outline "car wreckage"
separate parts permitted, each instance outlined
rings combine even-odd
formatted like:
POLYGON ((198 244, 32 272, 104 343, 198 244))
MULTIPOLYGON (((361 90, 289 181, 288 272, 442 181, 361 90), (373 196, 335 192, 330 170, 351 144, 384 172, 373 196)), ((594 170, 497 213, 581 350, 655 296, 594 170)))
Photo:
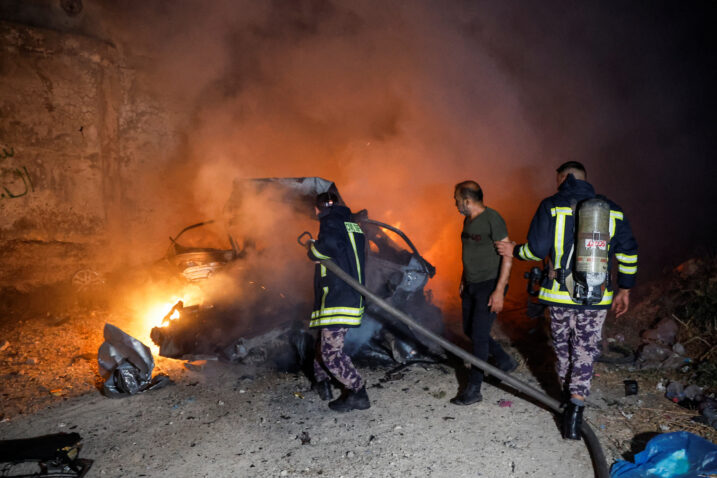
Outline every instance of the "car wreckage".
MULTIPOLYGON (((303 227, 317 230, 313 206, 316 195, 332 190, 341 199, 335 183, 318 177, 290 178, 242 179, 234 181, 232 193, 223 210, 228 248, 197 247, 184 244, 178 239, 189 231, 198 231, 214 222, 210 221, 190 225, 173 238, 163 262, 185 280, 210 290, 212 283, 226 284, 227 280, 239 285, 240 292, 219 298, 208 292, 208 299, 198 304, 176 303, 164 318, 163 325, 152 329, 151 338, 158 347, 160 355, 173 358, 188 358, 210 354, 235 363, 256 364, 271 363, 283 370, 311 369, 315 340, 307 325, 313 297, 311 292, 313 268, 295 242, 303 227), (255 228, 256 217, 277 216, 276 225, 255 228), (261 216, 256 216, 258 209, 262 209, 261 216)), ((354 214, 354 221, 360 225, 366 236, 366 288, 410 316, 421 325, 439 334, 443 331, 442 313, 424 288, 436 270, 419 252, 407 236, 396 227, 370 219, 365 209, 354 214)), ((370 365, 433 361, 443 356, 441 349, 412 333, 409 328, 388 318, 385 312, 368 301, 361 327, 349 329, 345 346, 356 362, 370 365)))

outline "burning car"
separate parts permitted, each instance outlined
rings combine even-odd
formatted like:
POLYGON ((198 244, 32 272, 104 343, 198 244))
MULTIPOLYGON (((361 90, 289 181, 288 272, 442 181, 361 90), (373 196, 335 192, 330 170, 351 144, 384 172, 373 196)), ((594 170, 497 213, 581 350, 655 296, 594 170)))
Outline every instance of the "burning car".
POLYGON ((171 243, 164 259, 179 272, 186 280, 193 281, 207 279, 214 273, 228 263, 241 257, 232 238, 227 236, 232 249, 221 249, 206 247, 194 247, 182 245, 178 240, 184 233, 214 223, 214 221, 205 221, 185 227, 174 238, 170 236, 171 243))
MULTIPOLYGON (((317 229, 312 205, 317 194, 333 190, 340 199, 335 183, 321 178, 305 178, 277 178, 238 180, 234 182, 232 194, 224 207, 224 223, 229 247, 224 249, 181 245, 179 239, 186 231, 201 229, 212 222, 205 222, 188 226, 172 239, 166 259, 186 281, 201 282, 206 295, 200 304, 177 303, 167 315, 162 326, 152 329, 151 339, 159 346, 160 355, 177 358, 190 355, 213 354, 234 362, 255 363, 270 360, 285 369, 303 365, 312 359, 314 338, 308 330, 306 320, 311 310, 313 268, 308 264, 304 253, 295 243, 300 231, 317 229)), ((395 227, 369 218, 366 210, 354 213, 354 221, 360 225, 367 239, 366 280, 367 288, 436 333, 442 333, 442 315, 424 289, 435 270, 403 232, 395 227)), ((369 301, 361 327, 350 329, 346 339, 346 349, 357 361, 402 363, 434 357, 441 352, 434 346, 417 337, 406 327, 387 318, 383 311, 369 301)))

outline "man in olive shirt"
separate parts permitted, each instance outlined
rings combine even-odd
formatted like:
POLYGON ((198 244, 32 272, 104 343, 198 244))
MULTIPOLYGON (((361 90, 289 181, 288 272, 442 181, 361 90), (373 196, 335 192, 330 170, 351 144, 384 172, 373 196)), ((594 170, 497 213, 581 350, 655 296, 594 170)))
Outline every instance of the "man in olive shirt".
MULTIPOLYGON (((462 299, 463 327, 465 334, 472 339, 474 356, 486 362, 491 355, 494 359, 497 367, 504 371, 513 371, 517 366, 515 360, 496 342, 490 337, 490 331, 498 313, 502 310, 512 262, 511 258, 499 256, 495 248, 494 241, 509 241, 505 222, 498 212, 484 205, 482 189, 475 181, 465 181, 456 185, 454 193, 455 203, 460 213, 465 216, 462 235, 462 251, 463 273, 460 288, 460 294, 462 299)), ((467 405, 482 401, 481 388, 483 380, 483 371, 473 365, 470 372, 468 384, 464 390, 451 400, 452 404, 467 405)))

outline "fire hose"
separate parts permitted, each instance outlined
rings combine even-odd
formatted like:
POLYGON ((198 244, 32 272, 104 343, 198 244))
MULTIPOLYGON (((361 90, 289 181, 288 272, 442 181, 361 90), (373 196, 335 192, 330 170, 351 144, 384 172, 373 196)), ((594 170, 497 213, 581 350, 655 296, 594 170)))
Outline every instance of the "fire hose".
MULTIPOLYGON (((366 298, 414 331, 436 343, 456 356, 473 365, 480 368, 486 373, 495 377, 516 390, 540 402, 559 414, 563 411, 559 402, 551 398, 539 390, 526 383, 521 381, 467 352, 461 348, 417 323, 409 316, 386 302, 368 289, 344 271, 335 263, 329 259, 317 261, 366 298)), ((589 425, 583 420, 581 431, 591 456, 597 478, 609 478, 609 470, 603 450, 597 437, 589 425)), ((300 245, 309 249, 313 240, 310 232, 304 232, 297 239, 300 245), (309 237, 302 243, 303 236, 309 237)))

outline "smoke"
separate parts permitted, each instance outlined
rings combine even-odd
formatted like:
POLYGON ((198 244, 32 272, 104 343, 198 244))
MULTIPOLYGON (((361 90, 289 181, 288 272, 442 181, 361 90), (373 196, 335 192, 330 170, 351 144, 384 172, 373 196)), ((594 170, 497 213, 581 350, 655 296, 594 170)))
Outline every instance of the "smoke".
MULTIPOLYGON (((470 18, 478 12, 458 5, 439 10, 434 3, 308 2, 213 2, 209 4, 186 2, 157 10, 134 5, 132 15, 145 19, 147 27, 128 27, 124 20, 115 35, 124 39, 127 51, 150 51, 155 61, 152 73, 157 90, 171 91, 176 110, 184 111, 186 139, 168 164, 173 180, 162 174, 160 184, 188 184, 177 201, 165 200, 187 217, 216 217, 227 200, 234 178, 320 176, 334 181, 350 208, 367 209, 372 218, 400 226, 439 271, 432 285, 438 299, 451 298, 460 276, 459 235, 461 219, 453 204, 453 184, 465 179, 477 179, 484 187, 488 205, 505 207, 530 193, 530 188, 514 186, 505 172, 511 168, 528 169, 537 156, 537 141, 524 115, 512 82, 488 51, 467 34, 470 18)), ((276 204, 269 212, 263 208, 246 224, 260 224, 262 214, 276 215, 282 206, 276 204)))
MULTIPOLYGON (((540 198, 554 193, 554 169, 560 162, 576 159, 585 163, 596 188, 622 204, 649 256, 659 252, 647 236, 665 212, 645 211, 645 199, 667 206, 661 183, 676 169, 665 164, 682 157, 676 148, 693 137, 681 124, 694 106, 694 98, 683 90, 678 98, 666 94, 674 84, 683 85, 685 78, 661 77, 679 52, 650 50, 652 46, 669 47, 669 40, 659 37, 668 17, 664 8, 649 18, 637 7, 533 3, 333 1, 264 2, 223 0, 210 2, 111 2, 105 5, 104 25, 129 58, 152 58, 141 65, 151 74, 148 86, 170 100, 176 127, 185 139, 172 150, 153 189, 164 205, 155 212, 158 226, 220 215, 236 178, 320 176, 334 181, 351 209, 368 209, 370 217, 400 226, 439 271, 430 286, 441 304, 453 303, 460 274, 459 236, 461 220, 452 202, 453 184, 471 178, 482 184, 487 204, 506 216, 511 237, 521 241, 540 198), (682 137, 665 150, 659 148, 660 136, 676 129, 682 137), (173 184, 185 184, 179 195, 173 184)), ((257 204, 245 227, 263 229, 263 217, 283 214, 282 204, 257 204)), ((277 264, 303 255, 298 246, 287 246, 277 257, 276 273, 288 273, 277 264)), ((669 29, 673 36, 685 39, 686 26, 669 29)), ((700 200, 714 199, 714 192, 705 192, 700 200)), ((682 16, 689 27, 696 15, 682 16)), ((283 229, 297 236, 302 229, 283 229)))

